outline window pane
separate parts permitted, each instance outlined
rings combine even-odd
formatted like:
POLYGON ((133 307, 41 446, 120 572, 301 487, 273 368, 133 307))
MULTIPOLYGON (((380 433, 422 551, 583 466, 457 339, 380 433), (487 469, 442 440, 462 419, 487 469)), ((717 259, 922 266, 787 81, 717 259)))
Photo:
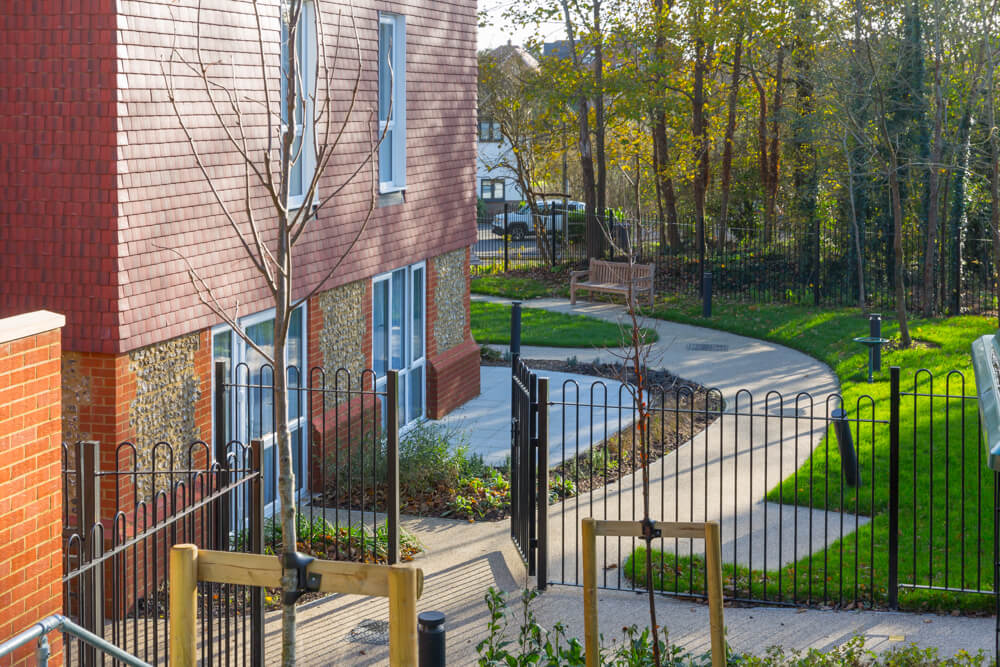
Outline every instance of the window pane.
MULTIPOLYGON (((249 396, 249 410, 250 438, 263 437, 273 431, 273 370, 267 363, 265 358, 248 344, 246 354, 246 362, 248 366, 251 386, 248 390, 249 396)), ((273 357, 274 324, 272 319, 247 327, 246 332, 248 337, 270 356, 273 357)))
MULTIPOLYGON (((226 330, 213 335, 213 361, 222 361, 225 365, 224 375, 227 381, 231 381, 233 362, 233 331, 226 330)), ((224 442, 232 441, 232 400, 225 400, 222 415, 216 415, 216 424, 222 423, 224 442)), ((213 382, 215 376, 213 366, 213 382)))
POLYGON ((291 165, 289 187, 289 196, 294 197, 303 196, 303 177, 304 151, 300 152, 302 141, 301 133, 297 133, 293 140, 293 144, 291 152, 291 159, 296 161, 291 165))
POLYGON ((303 356, 303 339, 302 324, 303 308, 298 308, 292 313, 287 340, 286 355, 288 366, 287 382, 289 399, 288 414, 289 422, 298 419, 300 415, 300 404, 305 401, 304 393, 300 388, 305 385, 304 373, 306 372, 303 356))
POLYGON ((392 277, 391 322, 391 341, 390 352, 392 369, 397 370, 404 368, 404 346, 406 341, 404 312, 405 306, 406 269, 400 269, 393 272, 392 277))
POLYGON ((388 290, 389 280, 385 280, 374 283, 373 306, 373 369, 378 377, 383 377, 388 369, 388 290))
POLYGON ((390 118, 390 110, 392 99, 392 89, 394 64, 393 59, 393 23, 380 23, 379 56, 379 119, 384 121, 390 118))
POLYGON ((494 183, 494 198, 501 200, 505 199, 505 181, 501 180, 494 183))
POLYGON ((412 306, 411 347, 411 360, 420 359, 424 354, 423 344, 424 332, 424 298, 423 293, 424 271, 422 267, 412 271, 412 289, 411 294, 412 306))
POLYGON ((422 416, 423 412, 423 366, 412 369, 409 373, 408 404, 407 421, 411 421, 422 416))
POLYGON ((381 183, 391 183, 393 180, 393 166, 392 153, 393 133, 390 129, 385 135, 379 147, 379 179, 381 183))

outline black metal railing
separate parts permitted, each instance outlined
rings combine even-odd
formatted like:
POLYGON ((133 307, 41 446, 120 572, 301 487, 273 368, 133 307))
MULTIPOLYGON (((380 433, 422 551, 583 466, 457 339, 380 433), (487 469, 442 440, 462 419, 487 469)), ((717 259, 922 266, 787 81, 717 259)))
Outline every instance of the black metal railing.
MULTIPOLYGON (((306 376, 296 367, 289 367, 287 383, 290 439, 292 444, 300 541, 313 553, 332 560, 400 562, 398 470, 400 389, 398 372, 389 370, 381 380, 372 369, 354 373, 342 368, 329 373, 323 368, 311 368, 306 376)), ((260 439, 262 443, 265 514, 272 516, 276 511, 279 467, 274 430, 274 370, 268 365, 252 368, 245 364, 236 365, 231 376, 222 362, 216 362, 215 403, 217 447, 233 435, 239 439, 260 439)), ((265 519, 266 546, 279 540, 273 521, 265 519)))
MULTIPOLYGON (((254 465, 259 462, 259 442, 247 447, 235 441, 228 445, 223 463, 216 460, 204 441, 177 449, 162 441, 147 449, 126 441, 108 453, 114 464, 101 468, 97 442, 63 444, 64 536, 64 614, 80 626, 150 664, 169 663, 168 620, 168 565, 171 546, 191 542, 202 548, 261 553, 262 547, 261 478, 254 465)), ((205 664, 262 665, 263 647, 263 593, 260 589, 204 583, 199 585, 200 656, 205 664)), ((65 663, 94 665, 103 659, 92 644, 66 639, 65 663)))
MULTIPOLYGON (((934 607, 936 596, 966 596, 969 608, 987 608, 993 590, 994 516, 990 506, 995 484, 983 461, 976 398, 967 392, 964 376, 954 371, 941 380, 925 369, 912 377, 912 391, 900 391, 899 368, 892 368, 888 401, 861 394, 848 401, 835 393, 818 400, 805 392, 787 398, 774 390, 759 398, 744 389, 724 396, 718 390, 684 386, 654 389, 650 395, 651 507, 654 521, 720 522, 726 598, 737 601, 846 607, 934 607)), ((598 381, 585 386, 569 380, 539 410, 550 425, 551 460, 548 485, 561 500, 548 509, 549 584, 581 585, 580 528, 582 518, 634 521, 642 520, 641 442, 636 426, 637 414, 629 385, 598 381)), ((661 539, 653 541, 655 586, 662 593, 683 597, 705 597, 703 547, 695 540, 661 539)), ((606 537, 598 545, 599 585, 610 589, 641 590, 645 585, 645 558, 641 539, 606 537)))
MULTIPOLYGON (((765 238, 761 225, 748 218, 721 230, 713 225, 706 226, 704 243, 699 243, 696 223, 690 220, 668 223, 651 216, 610 210, 597 218, 605 237, 614 241, 604 252, 613 260, 616 248, 630 248, 638 262, 656 264, 656 289, 662 293, 698 295, 703 273, 711 272, 716 294, 756 303, 770 302, 836 305, 856 305, 860 295, 856 242, 849 230, 840 226, 778 226, 765 238)), ((564 212, 559 204, 542 207, 537 215, 525 212, 522 206, 507 203, 477 216, 473 273, 480 275, 561 265, 579 265, 587 260, 584 213, 577 211, 564 212)), ((991 238, 964 238, 960 261, 941 261, 933 288, 924 285, 923 246, 919 234, 905 234, 903 241, 903 277, 908 308, 920 307, 928 299, 933 299, 939 311, 984 313, 995 311, 997 294, 992 278, 991 238)), ((891 231, 870 228, 862 232, 863 276, 867 306, 879 308, 891 308, 895 302, 894 255, 891 231)))

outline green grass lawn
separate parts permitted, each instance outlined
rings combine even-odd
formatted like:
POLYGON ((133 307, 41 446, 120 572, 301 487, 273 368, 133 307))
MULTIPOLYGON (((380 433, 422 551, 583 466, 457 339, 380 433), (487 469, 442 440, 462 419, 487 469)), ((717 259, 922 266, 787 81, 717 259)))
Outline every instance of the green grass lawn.
POLYGON ((530 299, 550 295, 551 288, 535 278, 527 277, 510 277, 502 275, 484 275, 471 278, 471 291, 475 293, 507 298, 522 299, 530 299))
MULTIPOLYGON (((522 308, 522 345, 578 348, 621 347, 623 333, 618 324, 585 316, 556 313, 538 309, 522 308)), ((480 343, 509 344, 511 306, 490 303, 472 302, 471 307, 471 328, 473 338, 480 343)), ((652 341, 658 340, 655 331, 646 330, 647 340, 652 341)))

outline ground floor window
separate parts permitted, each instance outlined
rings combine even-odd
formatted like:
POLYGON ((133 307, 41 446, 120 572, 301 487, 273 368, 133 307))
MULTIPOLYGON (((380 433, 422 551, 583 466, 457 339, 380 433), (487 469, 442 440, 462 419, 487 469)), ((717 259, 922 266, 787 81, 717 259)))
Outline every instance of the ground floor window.
POLYGON ((373 278, 373 366, 377 379, 376 390, 385 391, 386 371, 397 370, 400 374, 399 410, 401 425, 412 424, 425 416, 425 370, 426 362, 425 339, 425 263, 421 262, 373 278))
POLYGON ((482 179, 481 184, 480 197, 486 201, 501 201, 505 200, 505 183, 504 179, 482 179))
MULTIPOLYGON (((223 415, 214 415, 213 423, 223 428, 226 443, 236 441, 247 445, 252 439, 261 439, 263 446, 262 462, 266 511, 270 513, 277 509, 277 454, 274 421, 273 370, 259 351, 226 325, 220 325, 212 330, 213 361, 225 363, 225 375, 236 387, 229 391, 223 415)), ((307 468, 304 464, 308 445, 306 401, 303 389, 307 384, 306 327, 305 305, 293 311, 286 346, 286 358, 288 365, 288 424, 292 440, 293 460, 297 490, 302 493, 307 488, 307 468)), ((274 311, 270 310, 240 319, 239 323, 250 340, 273 359, 274 335, 274 311)))

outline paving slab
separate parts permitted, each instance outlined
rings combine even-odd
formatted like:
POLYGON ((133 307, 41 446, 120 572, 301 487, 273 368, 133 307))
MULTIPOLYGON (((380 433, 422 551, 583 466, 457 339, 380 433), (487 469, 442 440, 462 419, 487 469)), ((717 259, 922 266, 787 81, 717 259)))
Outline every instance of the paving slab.
MULTIPOLYGON (((632 424, 634 402, 625 385, 618 381, 565 372, 543 371, 538 374, 550 379, 550 400, 553 404, 550 411, 550 464, 554 466, 562 462, 566 452, 561 445, 563 435, 572 442, 580 444, 584 450, 632 424), (593 405, 593 410, 588 409, 585 415, 575 408, 577 402, 593 405)), ((509 367, 495 367, 483 366, 480 370, 481 394, 442 419, 430 422, 462 431, 466 436, 471 452, 482 456, 487 464, 501 465, 510 455, 511 423, 510 412, 511 390, 511 371, 509 367)))

